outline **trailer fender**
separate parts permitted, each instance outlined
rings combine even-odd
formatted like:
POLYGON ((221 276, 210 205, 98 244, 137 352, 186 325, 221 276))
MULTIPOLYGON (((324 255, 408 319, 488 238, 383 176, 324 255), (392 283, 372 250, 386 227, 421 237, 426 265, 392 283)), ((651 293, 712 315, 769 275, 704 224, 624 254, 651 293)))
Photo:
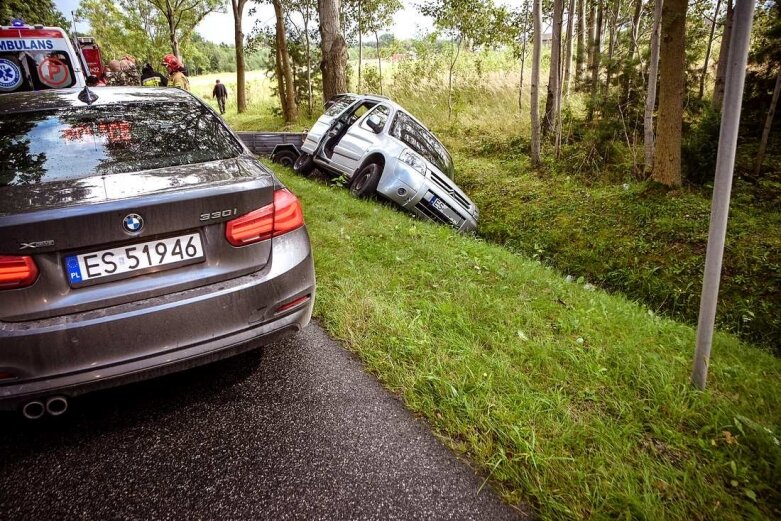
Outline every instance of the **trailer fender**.
POLYGON ((301 153, 298 147, 290 143, 283 143, 275 146, 271 155, 271 159, 275 162, 287 167, 292 168, 301 153))

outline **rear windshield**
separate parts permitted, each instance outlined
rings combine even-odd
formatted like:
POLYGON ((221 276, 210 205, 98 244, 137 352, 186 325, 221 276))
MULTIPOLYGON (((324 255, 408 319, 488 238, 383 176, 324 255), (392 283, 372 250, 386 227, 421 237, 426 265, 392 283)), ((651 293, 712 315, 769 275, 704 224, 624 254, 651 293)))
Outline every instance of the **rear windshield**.
POLYGON ((74 67, 67 53, 62 51, 27 51, 20 52, 0 52, 0 93, 50 89, 57 88, 66 88, 74 86, 76 82, 74 67))
POLYGON ((239 156, 243 149, 212 112, 198 102, 148 103, 83 107, 0 115, 0 186, 42 183, 80 178, 92 175, 123 173, 211 161, 239 156))

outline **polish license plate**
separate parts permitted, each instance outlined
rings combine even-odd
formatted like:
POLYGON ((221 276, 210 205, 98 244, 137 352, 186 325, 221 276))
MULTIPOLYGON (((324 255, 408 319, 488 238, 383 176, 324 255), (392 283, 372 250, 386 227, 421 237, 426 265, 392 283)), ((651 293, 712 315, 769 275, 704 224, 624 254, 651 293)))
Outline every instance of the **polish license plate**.
POLYGON ((172 268, 179 265, 192 263, 204 258, 200 233, 191 234, 129 245, 89 253, 66 256, 64 260, 69 283, 74 286, 98 279, 106 281, 151 271, 156 271, 158 267, 172 268))
POLYGON ((459 227, 463 221, 463 220, 450 206, 433 194, 429 202, 430 206, 436 210, 448 221, 454 226, 459 227))

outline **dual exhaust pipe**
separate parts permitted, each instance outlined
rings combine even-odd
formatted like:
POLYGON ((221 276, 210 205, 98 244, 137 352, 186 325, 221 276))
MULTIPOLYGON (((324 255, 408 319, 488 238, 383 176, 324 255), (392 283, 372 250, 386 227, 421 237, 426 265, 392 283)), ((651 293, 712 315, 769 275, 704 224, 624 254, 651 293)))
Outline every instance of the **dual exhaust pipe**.
POLYGON ((25 403, 21 410, 23 416, 29 420, 35 420, 39 419, 48 413, 51 416, 60 416, 66 412, 69 404, 67 398, 62 396, 48 397, 45 401, 35 400, 25 403))

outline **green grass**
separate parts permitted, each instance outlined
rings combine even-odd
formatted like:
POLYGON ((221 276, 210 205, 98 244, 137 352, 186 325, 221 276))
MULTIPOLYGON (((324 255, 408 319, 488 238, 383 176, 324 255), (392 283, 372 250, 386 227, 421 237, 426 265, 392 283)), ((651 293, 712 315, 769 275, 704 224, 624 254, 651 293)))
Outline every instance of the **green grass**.
POLYGON ((692 327, 658 316, 646 307, 577 282, 567 282, 561 273, 507 249, 418 220, 380 204, 356 200, 344 190, 300 178, 274 165, 281 179, 301 198, 313 243, 318 281, 316 316, 326 328, 358 354, 368 368, 413 411, 424 416, 445 443, 468 458, 511 504, 529 504, 542 518, 737 519, 781 516, 781 359, 721 332, 715 336, 709 386, 705 393, 694 391, 688 383, 694 340, 692 327))
MULTIPOLYGON (((707 190, 687 188, 672 192, 658 190, 648 183, 626 179, 625 183, 585 182, 581 178, 550 170, 541 173, 533 172, 525 156, 478 156, 460 146, 454 145, 459 182, 481 209, 480 233, 484 238, 545 261, 562 271, 641 301, 655 310, 694 323, 698 313, 710 211, 710 200, 707 190)), ((736 188, 731 206, 718 313, 719 326, 777 350, 781 348, 781 214, 776 208, 759 204, 736 188)))

